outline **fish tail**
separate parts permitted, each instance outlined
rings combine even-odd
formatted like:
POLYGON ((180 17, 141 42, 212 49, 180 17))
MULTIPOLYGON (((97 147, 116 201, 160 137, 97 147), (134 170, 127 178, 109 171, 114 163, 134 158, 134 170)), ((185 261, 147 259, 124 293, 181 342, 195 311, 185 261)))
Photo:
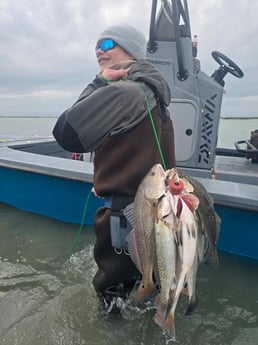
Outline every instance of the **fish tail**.
POLYGON ((155 303, 157 307, 157 311, 154 317, 154 319, 155 323, 161 327, 165 332, 166 330, 166 319, 167 309, 167 305, 160 302, 160 299, 158 294, 155 299, 155 303))
POLYGON ((160 300, 160 295, 159 294, 155 297, 154 302, 154 304, 158 309, 161 303, 160 300))
POLYGON ((219 263, 218 253, 217 252, 216 248, 211 248, 206 259, 206 264, 211 267, 215 268, 218 267, 219 263))
POLYGON ((166 320, 160 312, 158 310, 154 316, 154 320, 157 325, 161 327, 165 332, 166 328, 166 320))
POLYGON ((155 286, 153 282, 151 282, 147 285, 143 285, 145 284, 142 282, 141 282, 135 294, 134 298, 135 302, 140 303, 148 300, 154 297, 157 293, 156 287, 155 286))
POLYGON ((198 300, 197 295, 195 297, 190 300, 189 301, 187 308, 185 312, 185 315, 188 316, 193 315, 195 312, 197 308, 198 304, 198 300))
POLYGON ((167 333, 171 338, 174 341, 176 341, 175 329, 174 316, 174 311, 170 310, 170 311, 166 319, 166 324, 165 329, 167 333))
POLYGON ((183 294, 187 296, 189 296, 188 288, 186 287, 187 288, 183 288, 181 292, 183 294))

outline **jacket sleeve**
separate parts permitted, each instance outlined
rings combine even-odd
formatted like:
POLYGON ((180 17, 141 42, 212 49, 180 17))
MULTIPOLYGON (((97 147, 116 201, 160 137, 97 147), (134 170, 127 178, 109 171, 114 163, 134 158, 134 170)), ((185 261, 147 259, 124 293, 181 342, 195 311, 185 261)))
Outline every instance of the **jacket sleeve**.
POLYGON ((123 130, 123 128, 130 128, 130 124, 135 123, 136 118, 139 122, 146 113, 146 108, 144 98, 137 83, 122 80, 108 84, 104 80, 101 85, 95 85, 96 79, 94 84, 90 84, 82 93, 76 102, 69 108, 60 115, 53 130, 53 134, 58 143, 65 149, 72 152, 89 152, 93 151, 110 135, 123 130))
POLYGON ((53 135, 58 143, 66 150, 72 152, 85 152, 85 151, 79 138, 78 134, 71 125, 68 120, 68 114, 71 109, 79 102, 94 92, 97 88, 108 85, 104 79, 100 78, 96 78, 84 89, 77 100, 72 107, 63 112, 59 117, 54 127, 53 131, 53 135))

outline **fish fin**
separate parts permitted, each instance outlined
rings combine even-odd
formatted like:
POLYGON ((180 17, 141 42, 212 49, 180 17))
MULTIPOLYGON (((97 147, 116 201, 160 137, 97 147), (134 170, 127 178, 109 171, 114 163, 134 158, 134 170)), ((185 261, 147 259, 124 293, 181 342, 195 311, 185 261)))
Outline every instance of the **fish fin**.
POLYGON ((140 273, 142 273, 142 267, 141 263, 136 246, 135 231, 133 228, 126 237, 126 240, 128 244, 128 251, 131 259, 140 273))
POLYGON ((166 319, 165 326, 165 330, 169 336, 170 336, 173 341, 176 341, 175 331, 174 314, 173 312, 169 312, 169 313, 166 319))
POLYGON ((149 300, 154 297, 157 293, 156 287, 155 287, 154 283, 151 283, 151 282, 146 286, 144 285, 142 281, 141 282, 134 296, 134 298, 135 302, 140 303, 149 300))
POLYGON ((158 208, 161 218, 167 217, 172 211, 171 203, 170 202, 170 198, 169 194, 165 194, 167 195, 160 200, 158 208))
POLYGON ((215 211, 215 220, 216 228, 215 239, 215 243, 217 243, 219 237, 221 224, 221 219, 215 211))
POLYGON ((192 184, 185 178, 181 177, 181 181, 182 180, 184 184, 184 188, 188 193, 192 193, 194 192, 194 188, 192 184))
POLYGON ((199 198, 193 194, 184 194, 182 197, 185 202, 187 203, 187 202, 191 205, 193 210, 196 210, 198 208, 200 201, 199 203, 199 198))
POLYGON ((215 268, 217 268, 219 264, 219 260, 218 255, 216 248, 213 248, 211 247, 205 260, 205 263, 209 266, 215 268))
POLYGON ((130 204, 126 206, 123 210, 123 213, 129 223, 130 223, 130 224, 132 228, 134 224, 133 217, 134 219, 133 213, 134 203, 130 203, 130 204))
POLYGON ((170 193, 165 194, 168 196, 170 204, 171 209, 174 215, 176 216, 178 207, 178 202, 179 198, 178 195, 173 195, 173 194, 169 192, 170 193))
POLYGON ((166 304, 162 304, 160 300, 160 295, 157 295, 155 299, 155 304, 157 308, 157 311, 154 317, 154 319, 155 323, 161 327, 165 332, 166 330, 166 324, 167 310, 167 306, 166 304))
POLYGON ((164 319, 162 315, 158 312, 156 312, 156 314, 154 316, 154 322, 159 326, 165 331, 166 331, 166 319, 164 319))
POLYGON ((186 316, 189 316, 194 314, 197 308, 198 304, 198 299, 196 294, 195 297, 196 298, 194 298, 190 301, 189 302, 186 310, 185 313, 186 316))
POLYGON ((213 268, 217 268, 219 264, 219 260, 217 251, 215 245, 211 244, 210 241, 204 233, 204 241, 203 245, 204 249, 199 253, 198 254, 198 258, 199 262, 203 263, 213 268))
POLYGON ((160 296, 158 293, 154 300, 154 305, 158 308, 160 304, 160 296))

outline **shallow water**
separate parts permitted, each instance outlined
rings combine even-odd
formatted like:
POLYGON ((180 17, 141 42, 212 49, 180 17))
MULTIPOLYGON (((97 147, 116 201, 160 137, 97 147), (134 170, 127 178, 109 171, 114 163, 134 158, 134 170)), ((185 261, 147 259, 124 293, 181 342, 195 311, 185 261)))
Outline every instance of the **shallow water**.
MULTIPOLYGON (((123 344, 128 345, 157 345, 173 343, 153 321, 155 310, 152 305, 134 306, 131 301, 123 310, 122 316, 102 315, 98 307, 98 300, 92 285, 92 281, 96 268, 93 258, 94 234, 92 228, 84 227, 73 256, 68 260, 69 252, 79 227, 75 225, 61 223, 51 219, 23 212, 0 203, 0 340, 1 345, 71 345, 105 345, 123 344)), ((197 313, 190 317, 183 316, 187 301, 182 296, 176 311, 176 322, 177 344, 220 345, 234 345, 257 344, 258 334, 258 263, 220 253, 220 265, 217 271, 201 265, 199 272, 198 286, 199 306, 197 313)))

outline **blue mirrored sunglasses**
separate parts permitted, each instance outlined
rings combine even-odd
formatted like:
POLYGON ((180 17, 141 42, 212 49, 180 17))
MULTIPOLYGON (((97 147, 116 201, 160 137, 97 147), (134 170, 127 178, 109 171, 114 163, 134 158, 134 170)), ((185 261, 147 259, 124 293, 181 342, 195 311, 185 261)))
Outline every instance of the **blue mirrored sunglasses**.
POLYGON ((111 39, 105 39, 100 42, 98 42, 95 48, 96 52, 99 48, 100 49, 105 52, 112 49, 116 46, 116 43, 111 39))

